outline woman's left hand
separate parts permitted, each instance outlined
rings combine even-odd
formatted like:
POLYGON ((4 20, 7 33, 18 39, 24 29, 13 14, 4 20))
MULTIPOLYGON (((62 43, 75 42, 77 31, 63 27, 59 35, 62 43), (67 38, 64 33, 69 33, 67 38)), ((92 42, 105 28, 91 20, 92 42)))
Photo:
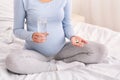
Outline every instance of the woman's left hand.
POLYGON ((72 36, 70 40, 71 40, 72 45, 79 47, 83 47, 86 43, 87 45, 87 41, 78 36, 72 36))

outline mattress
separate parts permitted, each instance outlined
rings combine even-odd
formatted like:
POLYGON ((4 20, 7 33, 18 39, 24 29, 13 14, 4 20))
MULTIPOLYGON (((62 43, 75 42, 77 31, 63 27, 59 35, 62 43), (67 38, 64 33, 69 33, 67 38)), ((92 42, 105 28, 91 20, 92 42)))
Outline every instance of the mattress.
POLYGON ((7 29, 1 31, 0 36, 0 80, 120 80, 120 41, 120 33, 113 31, 112 30, 101 27, 98 26, 85 23, 79 23, 74 25, 74 29, 76 33, 76 35, 78 35, 86 39, 87 40, 93 41, 105 44, 108 47, 109 53, 108 57, 102 62, 98 64, 91 64, 85 65, 84 63, 78 62, 77 61, 69 63, 65 63, 61 61, 57 61, 57 63, 56 64, 60 66, 58 67, 62 70, 50 72, 44 72, 32 74, 26 75, 22 75, 14 74, 10 72, 6 69, 5 63, 5 59, 7 55, 11 53, 11 51, 18 51, 23 49, 24 41, 17 39, 12 33, 12 29, 8 27, 7 29))

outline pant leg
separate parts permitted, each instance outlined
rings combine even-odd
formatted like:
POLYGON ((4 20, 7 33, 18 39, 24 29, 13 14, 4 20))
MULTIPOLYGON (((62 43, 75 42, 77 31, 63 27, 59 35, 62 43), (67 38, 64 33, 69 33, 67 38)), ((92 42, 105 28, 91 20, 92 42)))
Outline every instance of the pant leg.
POLYGON ((56 55, 55 59, 60 60, 64 60, 66 62, 78 61, 86 63, 97 63, 101 61, 106 57, 108 52, 106 47, 102 44, 93 42, 88 42, 88 44, 87 44, 83 47, 78 47, 74 46, 70 43, 67 43, 61 51, 56 55))
POLYGON ((22 50, 18 52, 17 51, 13 51, 13 53, 9 54, 7 58, 6 59, 6 65, 7 69, 15 73, 24 74, 36 73, 48 71, 55 71, 56 69, 56 65, 53 63, 49 62, 49 58, 48 58, 44 56, 39 53, 32 50, 22 50))

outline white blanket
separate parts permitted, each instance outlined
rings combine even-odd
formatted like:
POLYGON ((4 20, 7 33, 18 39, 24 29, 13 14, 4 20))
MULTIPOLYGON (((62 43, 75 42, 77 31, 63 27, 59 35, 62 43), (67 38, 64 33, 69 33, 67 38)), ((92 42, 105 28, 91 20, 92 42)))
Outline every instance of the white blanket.
MULTIPOLYGON (((96 64, 92 64, 86 65, 82 63, 78 62, 74 62, 66 64, 66 63, 60 61, 56 64, 63 70, 51 72, 45 72, 33 74, 25 75, 20 75, 11 73, 6 70, 5 64, 5 60, 6 56, 10 53, 11 50, 16 50, 18 51, 22 49, 24 44, 23 41, 19 40, 14 37, 14 41, 13 43, 9 42, 9 39, 0 41, 0 80, 120 80, 120 49, 120 42, 119 44, 120 38, 120 33, 115 32, 105 28, 103 28, 96 26, 84 23, 78 23, 74 28, 77 34, 84 38, 88 40, 99 42, 104 44, 108 47, 109 51, 109 55, 102 63, 96 64)), ((0 35, 0 37, 1 39, 7 36, 4 36, 0 35)))

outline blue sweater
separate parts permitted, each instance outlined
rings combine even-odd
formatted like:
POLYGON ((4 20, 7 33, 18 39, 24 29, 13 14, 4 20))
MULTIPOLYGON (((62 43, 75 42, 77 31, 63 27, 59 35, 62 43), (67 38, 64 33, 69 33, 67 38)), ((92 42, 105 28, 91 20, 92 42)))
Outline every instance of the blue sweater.
POLYGON ((40 53, 46 56, 53 56, 57 54, 63 47, 65 44, 65 38, 66 38, 70 39, 74 34, 71 24, 70 20, 71 12, 71 0, 52 0, 52 1, 47 3, 43 3, 38 0, 15 0, 14 3, 14 27, 13 31, 16 37, 17 37, 26 41, 26 48, 38 51, 40 53), (47 32, 50 34, 47 37, 47 41, 43 43, 36 43, 32 41, 32 34, 35 32, 37 32, 37 21, 39 16, 46 17, 47 19, 47 32), (27 28, 28 29, 25 29, 24 24, 26 18, 27 28))

